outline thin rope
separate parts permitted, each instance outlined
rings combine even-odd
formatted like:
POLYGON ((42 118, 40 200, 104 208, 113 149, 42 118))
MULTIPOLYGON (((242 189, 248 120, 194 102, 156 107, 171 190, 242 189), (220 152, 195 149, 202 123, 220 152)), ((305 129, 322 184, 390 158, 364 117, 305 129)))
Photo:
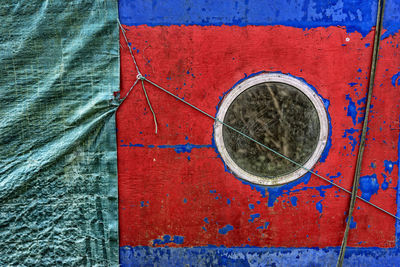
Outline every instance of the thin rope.
MULTIPOLYGON (((251 137, 220 120, 197 107, 182 99, 165 89, 153 82, 144 77, 143 80, 151 84, 157 88, 172 96, 178 100, 182 102, 203 114, 212 119, 218 122, 248 139, 263 147, 281 157, 309 172, 322 179, 334 186, 350 194, 352 194, 350 191, 335 183, 313 171, 296 162, 282 154, 265 145, 251 137)), ((400 220, 400 217, 397 216, 376 205, 365 199, 359 196, 355 196, 359 199, 372 206, 396 219, 400 220)))
POLYGON ((144 84, 143 80, 145 79, 142 75, 140 79, 141 80, 143 91, 145 95, 147 102, 153 115, 153 119, 155 126, 155 134, 157 134, 158 130, 156 115, 152 108, 152 106, 148 97, 144 84))
POLYGON ((149 107, 151 111, 153 116, 153 120, 155 125, 155 134, 159 133, 158 132, 158 127, 157 122, 156 115, 153 109, 149 98, 146 91, 143 80, 144 76, 142 76, 135 58, 132 51, 131 47, 126 36, 125 30, 122 26, 119 20, 120 19, 117 19, 119 26, 124 37, 126 43, 129 49, 130 54, 135 65, 137 72, 137 79, 128 92, 124 98, 123 98, 121 103, 124 101, 129 94, 130 92, 136 84, 139 79, 141 80, 142 86, 143 91, 149 107))
POLYGON ((339 255, 337 262, 337 267, 342 267, 346 250, 351 221, 354 210, 359 183, 360 177, 361 167, 363 159, 363 154, 364 152, 366 135, 368 127, 368 122, 372 95, 375 78, 378 54, 380 43, 382 25, 384 13, 385 0, 379 0, 378 4, 377 15, 377 19, 375 31, 373 51, 370 73, 366 107, 362 131, 357 159, 355 172, 354 174, 353 185, 346 226, 343 238, 339 255))
POLYGON ((128 40, 125 33, 125 29, 122 26, 119 20, 120 19, 117 19, 118 23, 125 40, 132 58, 135 65, 136 69, 138 73, 138 75, 140 74, 141 76, 141 71, 140 73, 139 68, 136 61, 131 48, 129 44, 128 40))
POLYGON ((129 90, 126 95, 122 98, 120 103, 122 103, 129 95, 132 90, 135 86, 139 80, 140 79, 136 79, 136 80, 129 90))

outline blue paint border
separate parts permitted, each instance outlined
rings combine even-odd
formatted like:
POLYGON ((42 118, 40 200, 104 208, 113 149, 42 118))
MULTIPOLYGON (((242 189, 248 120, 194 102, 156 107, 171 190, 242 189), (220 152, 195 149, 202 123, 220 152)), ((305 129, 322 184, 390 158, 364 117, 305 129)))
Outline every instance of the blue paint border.
MULTIPOLYGON (((222 0, 159 0, 145 1, 119 0, 119 16, 121 23, 130 26, 146 25, 151 26, 191 25, 208 26, 246 26, 250 25, 259 26, 274 26, 279 25, 300 28, 305 30, 320 27, 344 27, 348 33, 358 32, 365 36, 372 30, 376 23, 377 0, 346 0, 332 1, 310 0, 274 0, 234 0, 230 1, 222 0)), ((400 9, 400 2, 395 0, 386 0, 385 17, 383 26, 386 31, 382 37, 385 38, 398 32, 400 28, 398 13, 400 9)))
MULTIPOLYGON (((339 247, 317 248, 284 248, 268 247, 264 248, 244 247, 234 247, 230 248, 210 246, 206 247, 180 248, 156 248, 141 246, 135 247, 125 246, 120 248, 120 265, 125 267, 132 266, 137 266, 137 262, 142 266, 154 266, 154 264, 162 266, 335 266, 340 249, 339 247)), ((397 266, 400 262, 400 256, 397 250, 380 248, 354 248, 350 247, 346 249, 345 262, 345 266, 397 266)))
MULTIPOLYGON (((260 26, 271 26, 280 25, 299 28, 306 30, 318 27, 344 27, 348 33, 359 32, 365 37, 375 27, 377 0, 341 0, 333 2, 343 5, 336 10, 332 9, 331 1, 307 0, 292 1, 288 0, 274 1, 275 8, 265 8, 265 4, 270 1, 265 0, 251 1, 253 0, 231 1, 234 6, 221 6, 222 0, 211 1, 201 0, 194 2, 189 0, 139 1, 119 0, 119 16, 121 23, 130 26, 146 25, 151 26, 187 25, 212 26, 230 25, 243 26, 251 25, 260 26), (361 9, 361 19, 352 19, 350 11, 361 9), (306 8, 293 10, 289 3, 303 3, 306 8), (280 14, 275 11, 287 9, 287 13, 280 14)), ((334 265, 339 251, 339 247, 319 248, 261 248, 239 247, 235 248, 215 247, 173 248, 131 247, 120 247, 120 258, 121 266, 135 266, 139 261, 141 265, 153 265, 157 262, 161 265, 172 266, 188 264, 195 265, 248 266, 249 262, 262 265, 308 265, 319 266, 329 264, 334 265)), ((399 251, 400 243, 400 221, 395 223, 396 235, 396 241, 395 248, 347 248, 345 264, 358 266, 363 265, 396 266, 400 261, 399 251)), ((399 32, 400 26, 400 1, 392 0, 387 0, 383 25, 386 31, 383 35, 382 39, 399 32)), ((397 190, 397 216, 400 212, 400 184, 398 181, 397 190)), ((400 136, 399 134, 398 149, 398 162, 400 158, 400 136)), ((265 189, 260 192, 265 194, 265 189)), ((303 182, 308 183, 306 178, 303 182)))

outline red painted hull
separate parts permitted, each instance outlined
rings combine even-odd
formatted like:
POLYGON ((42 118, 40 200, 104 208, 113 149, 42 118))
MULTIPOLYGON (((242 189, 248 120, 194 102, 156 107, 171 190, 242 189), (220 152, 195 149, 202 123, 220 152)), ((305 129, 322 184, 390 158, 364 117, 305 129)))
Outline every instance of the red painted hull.
MULTIPOLYGON (((243 182, 227 171, 213 144, 213 120, 203 115, 146 83, 146 88, 158 119, 159 133, 155 135, 153 119, 140 86, 136 86, 117 113, 118 147, 120 246, 153 246, 190 247, 211 245, 233 247, 248 245, 260 247, 328 247, 341 245, 349 199, 349 195, 313 175, 289 186, 269 189, 243 182)), ((326 159, 315 166, 314 171, 350 190, 353 177, 362 119, 371 60, 373 31, 363 38, 358 32, 348 34, 345 29, 337 27, 317 28, 306 30, 283 26, 202 26, 128 26, 127 35, 143 75, 175 94, 211 114, 215 114, 221 97, 239 81, 249 75, 263 71, 282 72, 301 78, 314 87, 320 96, 327 100, 331 126, 331 146, 327 151, 326 159)), ((399 71, 400 59, 398 52, 399 36, 393 35, 382 41, 376 77, 366 148, 363 161, 361 194, 372 202, 392 213, 397 211, 396 199, 398 178, 399 104, 399 89, 395 75, 399 71)), ((349 237, 349 247, 395 247, 395 219, 358 200, 355 210, 353 228, 349 237)), ((121 41, 121 95, 126 94, 136 78, 136 71, 125 42, 121 41)))

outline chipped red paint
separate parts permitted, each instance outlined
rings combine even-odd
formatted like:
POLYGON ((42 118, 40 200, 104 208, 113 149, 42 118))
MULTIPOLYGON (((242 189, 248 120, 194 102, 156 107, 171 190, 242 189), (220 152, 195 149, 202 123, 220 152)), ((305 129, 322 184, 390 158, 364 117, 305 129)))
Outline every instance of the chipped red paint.
MULTIPOLYGON (((261 247, 318 247, 339 246, 342 241, 349 195, 331 186, 315 176, 290 184, 278 195, 266 188, 265 194, 236 178, 228 172, 213 145, 213 121, 146 83, 146 88, 158 119, 159 133, 155 135, 153 120, 139 84, 117 112, 118 147, 120 246, 152 246, 187 247, 212 245, 234 247, 247 245, 261 247), (204 146, 178 150, 173 146, 189 144, 204 146), (274 203, 267 204, 272 197, 277 197, 274 203)), ((348 34, 344 28, 332 27, 306 30, 283 26, 202 26, 133 26, 128 28, 127 36, 133 47, 142 74, 170 91, 211 114, 216 114, 216 108, 223 94, 246 76, 263 71, 283 72, 301 78, 314 87, 323 98, 328 100, 332 131, 332 144, 325 162, 318 163, 314 169, 318 174, 328 177, 345 188, 351 188, 364 106, 372 48, 373 31, 365 37, 356 32, 348 34)), ((394 35, 382 40, 362 173, 364 181, 363 194, 376 204, 393 213, 397 212, 396 198, 398 178, 399 106, 399 88, 391 79, 399 72, 400 60, 398 53, 399 35, 394 35), (373 177, 375 173, 377 185, 373 177)), ((396 240, 395 219, 358 200, 349 239, 349 247, 394 247, 396 240)), ((121 96, 126 93, 136 78, 136 72, 125 43, 121 40, 121 96)))

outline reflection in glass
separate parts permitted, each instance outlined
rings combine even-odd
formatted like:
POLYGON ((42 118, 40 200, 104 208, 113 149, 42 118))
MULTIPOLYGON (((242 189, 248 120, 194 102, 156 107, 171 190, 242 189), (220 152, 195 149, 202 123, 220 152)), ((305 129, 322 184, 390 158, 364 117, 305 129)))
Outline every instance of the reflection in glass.
MULTIPOLYGON (((238 96, 229 107, 224 118, 224 122, 251 137, 300 164, 304 164, 312 155, 317 146, 320 132, 320 126, 317 112, 313 104, 304 93, 292 86, 284 83, 272 82, 266 82, 250 87, 238 96)), ((284 175, 295 171, 299 167, 228 128, 223 126, 223 138, 225 146, 230 156, 240 168, 254 175, 271 178, 284 175)))

